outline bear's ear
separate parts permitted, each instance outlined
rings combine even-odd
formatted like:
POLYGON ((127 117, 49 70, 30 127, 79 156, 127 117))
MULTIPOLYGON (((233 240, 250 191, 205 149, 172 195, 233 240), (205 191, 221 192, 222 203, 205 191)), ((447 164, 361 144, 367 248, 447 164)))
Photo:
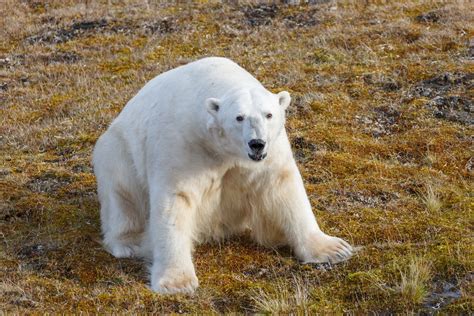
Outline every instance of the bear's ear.
POLYGON ((220 108, 220 100, 215 98, 209 98, 206 100, 206 104, 207 110, 211 115, 215 117, 220 108))
POLYGON ((277 95, 279 102, 280 106, 285 110, 290 105, 291 99, 290 94, 286 91, 282 91, 277 94, 277 95))

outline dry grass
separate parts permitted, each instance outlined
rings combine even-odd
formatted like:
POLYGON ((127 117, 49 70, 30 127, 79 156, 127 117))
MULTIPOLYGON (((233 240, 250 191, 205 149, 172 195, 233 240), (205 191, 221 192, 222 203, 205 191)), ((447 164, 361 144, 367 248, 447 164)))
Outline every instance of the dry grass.
POLYGON ((474 7, 471 1, 331 1, 293 6, 284 4, 200 2, 186 5, 152 1, 24 1, 4 0, 0 9, 0 192, 0 310, 15 313, 214 313, 288 309, 292 312, 343 313, 432 313, 435 307, 445 313, 472 314, 474 257, 472 236, 474 200, 473 100, 474 7), (243 236, 218 245, 201 245, 196 250, 195 261, 200 287, 194 296, 163 297, 147 289, 147 271, 140 261, 114 259, 101 248, 96 183, 90 164, 90 154, 95 141, 131 97, 150 79, 162 72, 198 58, 214 55, 229 57, 248 69, 271 90, 290 90, 294 101, 288 116, 287 129, 313 208, 324 230, 364 248, 353 259, 330 270, 299 264, 286 249, 276 252, 256 246, 243 236), (408 262, 413 254, 430 263, 430 278, 423 277, 424 264, 408 262), (452 288, 452 297, 447 298, 444 288, 452 288), (302 280, 300 293, 294 280, 302 280), (405 281, 400 282, 400 270, 405 281))
POLYGON ((397 289, 403 298, 403 299, 416 305, 422 303, 423 301, 429 293, 429 286, 428 284, 431 278, 431 269, 430 265, 427 261, 422 258, 412 258, 407 268, 400 271, 400 283, 397 287, 397 289))
POLYGON ((441 210, 443 206, 443 203, 439 194, 436 188, 432 185, 426 185, 425 192, 426 193, 423 193, 421 197, 425 205, 428 212, 437 212, 441 210))
POLYGON ((255 310, 260 313, 281 314, 294 314, 305 315, 309 313, 309 308, 310 302, 308 290, 308 286, 300 277, 293 276, 293 282, 290 284, 281 280, 278 280, 273 283, 271 288, 271 292, 260 288, 253 293, 252 299, 254 302, 255 310))

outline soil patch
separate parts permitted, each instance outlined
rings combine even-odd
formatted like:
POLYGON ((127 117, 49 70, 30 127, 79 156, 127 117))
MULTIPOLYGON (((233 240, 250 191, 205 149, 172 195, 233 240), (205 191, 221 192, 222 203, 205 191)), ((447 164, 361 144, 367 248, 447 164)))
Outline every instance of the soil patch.
POLYGON ((247 23, 253 27, 270 24, 277 15, 278 11, 279 11, 277 5, 273 4, 270 5, 266 4, 258 4, 260 5, 248 6, 244 9, 244 14, 246 18, 247 23))
POLYGON ((456 96, 440 96, 436 97, 428 103, 428 107, 433 113, 435 117, 445 119, 452 121, 457 122, 468 125, 474 125, 474 104, 472 100, 464 97, 456 96))
POLYGON ((459 286, 456 286, 455 282, 450 282, 441 280, 437 282, 436 281, 434 286, 434 290, 426 299, 423 305, 427 310, 431 312, 435 312, 439 310, 443 307, 449 304, 455 300, 460 298, 462 294, 459 286))
POLYGON ((27 37, 26 41, 31 44, 38 43, 45 43, 54 44, 63 43, 79 37, 86 36, 97 33, 108 33, 112 34, 117 33, 121 33, 130 34, 136 32, 142 32, 148 35, 156 33, 160 33, 162 34, 171 32, 175 29, 171 21, 164 19, 156 21, 147 21, 137 24, 132 21, 122 21, 99 19, 100 20, 80 21, 76 22, 67 27, 61 28, 49 28, 41 31, 37 34, 27 37))
POLYGON ((400 110, 396 107, 392 105, 382 106, 374 108, 371 114, 366 116, 364 115, 357 115, 356 118, 357 121, 364 126, 364 131, 374 137, 380 137, 390 135, 400 131, 401 119, 401 114, 400 110))
POLYGON ((61 187, 71 183, 70 177, 66 177, 58 175, 53 172, 45 172, 45 173, 35 177, 27 183, 27 186, 31 191, 41 193, 53 193, 58 191, 61 187))
POLYGON ((47 55, 41 55, 37 57, 38 60, 46 64, 57 63, 64 63, 71 64, 81 60, 81 56, 73 52, 57 52, 59 53, 55 53, 47 55))
POLYGON ((301 12, 284 17, 284 21, 287 26, 290 27, 294 28, 299 27, 311 27, 317 25, 319 22, 317 15, 318 11, 317 9, 312 9, 312 10, 301 12))
POLYGON ((442 74, 420 82, 415 87, 413 93, 415 96, 432 97, 438 96, 456 89, 469 89, 474 87, 474 73, 451 73, 447 72, 442 74))
POLYGON ((416 16, 415 20, 418 22, 423 23, 434 23, 439 22, 442 16, 442 12, 438 10, 434 11, 430 11, 425 13, 419 14, 421 15, 416 16))
POLYGON ((312 156, 313 153, 317 151, 317 146, 313 143, 303 137, 296 137, 291 140, 291 144, 293 149, 295 159, 299 162, 301 162, 305 161, 312 156))
POLYGON ((437 118, 444 119, 455 122, 468 125, 474 124, 474 106, 472 92, 470 92, 474 87, 474 73, 446 73, 423 81, 416 85, 411 93, 410 97, 424 97, 430 99, 426 104, 426 108, 437 118))
POLYGON ((372 73, 368 74, 364 74, 363 79, 366 84, 375 86, 387 92, 391 92, 399 90, 401 88, 401 84, 392 78, 386 76, 382 74, 375 74, 372 73))

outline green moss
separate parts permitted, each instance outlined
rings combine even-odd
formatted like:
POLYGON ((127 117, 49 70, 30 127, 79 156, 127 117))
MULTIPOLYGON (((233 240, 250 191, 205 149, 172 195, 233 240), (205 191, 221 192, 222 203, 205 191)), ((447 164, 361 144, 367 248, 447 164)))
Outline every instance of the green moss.
MULTIPOLYGON (((424 80, 449 72, 472 73, 467 57, 466 35, 473 32, 467 13, 471 6, 450 1, 436 5, 411 1, 361 4, 350 0, 331 4, 289 6, 277 5, 275 17, 264 16, 270 8, 254 5, 243 8, 225 4, 196 3, 186 6, 138 1, 94 4, 94 11, 57 1, 46 6, 28 3, 24 13, 14 2, 6 2, 8 29, 0 46, 6 71, 2 80, 7 83, 0 112, 0 230, 4 241, 0 247, 1 307, 12 313, 196 313, 257 312, 266 310, 253 299, 264 292, 272 302, 291 302, 285 313, 429 313, 422 298, 434 291, 441 281, 451 282, 462 294, 440 310, 447 313, 469 313, 472 309, 473 290, 468 277, 473 269, 471 231, 474 205, 469 146, 470 130, 462 124, 437 119, 427 106, 433 97, 414 93, 414 88, 424 80), (147 81, 159 73, 198 58, 211 55, 226 56, 236 60, 273 91, 290 90, 297 110, 287 118, 288 134, 296 146, 297 158, 314 210, 324 230, 362 247, 351 260, 330 270, 299 264, 288 249, 264 249, 245 237, 197 247, 194 260, 201 287, 194 296, 163 296, 152 293, 147 287, 148 277, 144 264, 137 260, 118 260, 105 252, 100 242, 99 207, 90 157, 94 142, 131 97, 147 81), (79 21, 102 19, 107 11, 108 30, 95 29, 60 43, 28 43, 27 37, 49 30, 55 31, 79 21), (424 278, 422 296, 400 294, 401 275, 410 276, 410 260, 413 256, 430 262, 430 278, 424 278), (134 28, 121 32, 113 27, 160 21, 167 18, 173 31, 150 34, 134 28), (433 212, 422 197, 428 184, 434 188, 442 207, 433 212), (416 22, 417 15, 441 8, 442 18, 437 22, 426 24, 416 22), (367 74, 399 83, 388 91, 381 82, 367 82, 367 74), (297 280, 304 280, 305 304, 296 303, 297 280), (76 52, 80 60, 52 61, 52 55, 76 52), (369 128, 384 123, 388 133, 375 137, 369 128), (268 19, 268 24, 252 28, 250 19, 268 19), (383 112, 394 107, 398 116, 383 112)), ((469 95, 465 87, 454 84, 448 95, 469 95)))
POLYGON ((331 52, 324 48, 317 48, 313 51, 312 56, 312 60, 316 63, 329 63, 340 62, 344 60, 344 57, 339 54, 335 54, 331 52))
POLYGON ((123 75, 129 72, 130 71, 140 67, 141 63, 141 61, 133 60, 127 55, 119 57, 113 60, 100 64, 99 67, 101 70, 107 73, 110 73, 118 75, 123 75))

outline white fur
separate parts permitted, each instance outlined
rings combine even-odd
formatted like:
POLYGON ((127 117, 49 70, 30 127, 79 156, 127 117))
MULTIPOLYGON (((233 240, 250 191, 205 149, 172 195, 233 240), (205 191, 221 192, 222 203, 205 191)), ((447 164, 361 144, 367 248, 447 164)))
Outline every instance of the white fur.
POLYGON ((288 92, 274 94, 265 89, 253 76, 232 61, 224 58, 205 58, 159 75, 148 83, 127 105, 96 144, 93 157, 94 170, 97 177, 104 242, 107 249, 116 257, 142 256, 152 259, 151 284, 152 290, 163 293, 193 292, 198 284, 192 261, 193 244, 207 240, 217 240, 250 228, 256 240, 265 245, 291 245, 299 259, 305 262, 338 262, 351 257, 352 249, 344 240, 324 234, 319 228, 313 213, 284 128, 285 110, 291 101, 288 92), (250 149, 247 142, 254 138, 264 139, 267 156, 264 160, 254 161, 249 158, 250 149), (245 117, 241 123, 236 120, 238 115, 245 117))

